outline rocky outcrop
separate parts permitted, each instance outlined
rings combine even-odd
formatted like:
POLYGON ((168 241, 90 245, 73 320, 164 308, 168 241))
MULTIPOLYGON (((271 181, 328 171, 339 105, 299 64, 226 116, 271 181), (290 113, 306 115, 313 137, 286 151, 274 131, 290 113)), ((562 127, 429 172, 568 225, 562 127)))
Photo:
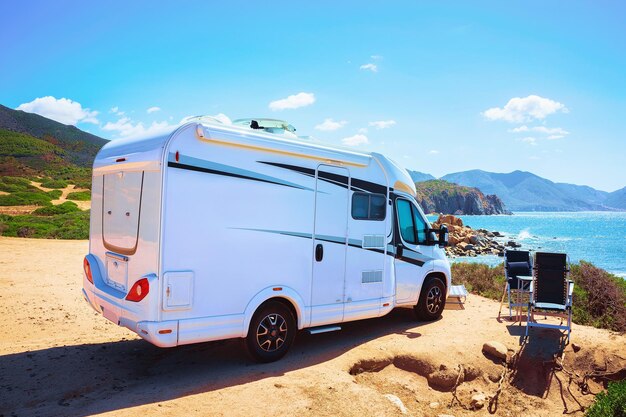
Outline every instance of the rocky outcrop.
POLYGON ((440 180, 430 180, 416 183, 417 194, 416 199, 426 213, 440 213, 460 215, 481 215, 504 214, 511 214, 505 207, 503 202, 495 195, 484 195, 481 191, 476 188, 466 187, 440 180))
POLYGON ((436 222, 432 223, 434 228, 440 228, 443 223, 447 226, 449 233, 449 244, 446 248, 447 256, 465 256, 494 255, 503 256, 505 247, 494 238, 502 236, 497 232, 492 232, 482 229, 473 229, 464 225, 461 219, 452 215, 440 215, 436 222))

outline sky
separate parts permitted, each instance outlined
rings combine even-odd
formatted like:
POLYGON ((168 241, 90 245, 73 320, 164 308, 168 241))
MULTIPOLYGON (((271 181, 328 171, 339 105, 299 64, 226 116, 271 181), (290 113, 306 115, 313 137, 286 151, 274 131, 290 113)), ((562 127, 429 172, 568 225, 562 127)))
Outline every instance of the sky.
POLYGON ((626 3, 618 1, 360 2, 256 2, 64 1, 41 1, 0 2, 0 105, 37 113, 108 139, 159 134, 173 129, 188 115, 213 115, 225 122, 239 118, 260 117, 284 119, 296 127, 298 133, 334 144, 383 153, 407 168, 438 176, 473 169, 497 172, 528 171, 557 182, 568 182, 612 192, 626 185, 626 3))

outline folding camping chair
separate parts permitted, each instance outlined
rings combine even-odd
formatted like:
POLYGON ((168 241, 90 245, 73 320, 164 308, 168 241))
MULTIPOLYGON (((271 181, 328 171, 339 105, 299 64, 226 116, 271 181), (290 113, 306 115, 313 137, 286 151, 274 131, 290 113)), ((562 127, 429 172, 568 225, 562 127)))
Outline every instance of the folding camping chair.
POLYGON ((569 343, 571 331, 572 307, 574 282, 568 279, 569 272, 567 255, 562 253, 554 253, 536 252, 533 271, 533 279, 530 290, 530 298, 526 333, 526 337, 528 337, 530 327, 538 327, 558 329, 567 331, 566 345, 569 343), (543 315, 561 318, 560 324, 537 323, 534 318, 534 312, 541 309, 543 315), (566 318, 568 324, 562 324, 566 318))
POLYGON ((530 251, 518 251, 506 250, 504 256, 505 259, 504 266, 505 277, 506 281, 501 300, 498 318, 501 314, 501 311, 505 296, 507 297, 509 310, 509 319, 512 319, 512 309, 516 308, 516 317, 521 321, 522 307, 527 306, 527 302, 523 302, 522 298, 530 292, 530 285, 532 278, 532 265, 530 251))

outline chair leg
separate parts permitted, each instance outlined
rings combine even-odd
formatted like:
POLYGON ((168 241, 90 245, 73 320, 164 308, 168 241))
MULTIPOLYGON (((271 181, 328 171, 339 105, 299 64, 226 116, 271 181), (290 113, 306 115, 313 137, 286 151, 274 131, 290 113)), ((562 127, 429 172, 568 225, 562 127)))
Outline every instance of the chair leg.
POLYGON ((504 300, 505 295, 506 295, 507 284, 505 281, 505 287, 504 285, 503 291, 499 308, 498 318, 500 318, 501 314, 501 311, 504 300))

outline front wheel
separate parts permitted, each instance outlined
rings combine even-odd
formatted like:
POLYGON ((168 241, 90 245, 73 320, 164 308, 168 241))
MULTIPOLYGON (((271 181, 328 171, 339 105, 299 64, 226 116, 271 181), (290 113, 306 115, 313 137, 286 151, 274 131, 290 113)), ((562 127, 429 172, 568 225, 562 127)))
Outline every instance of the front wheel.
POLYGON ((266 363, 278 360, 284 356, 292 344, 294 340, 297 329, 295 319, 290 309, 282 303, 275 301, 271 301, 261 306, 255 313, 250 323, 245 343, 250 356, 257 361, 266 363))
POLYGON ((414 309, 418 319, 426 321, 432 321, 438 319, 441 315, 445 307, 446 297, 445 298, 446 291, 445 284, 438 278, 430 278, 425 282, 420 294, 418 303, 414 309))

